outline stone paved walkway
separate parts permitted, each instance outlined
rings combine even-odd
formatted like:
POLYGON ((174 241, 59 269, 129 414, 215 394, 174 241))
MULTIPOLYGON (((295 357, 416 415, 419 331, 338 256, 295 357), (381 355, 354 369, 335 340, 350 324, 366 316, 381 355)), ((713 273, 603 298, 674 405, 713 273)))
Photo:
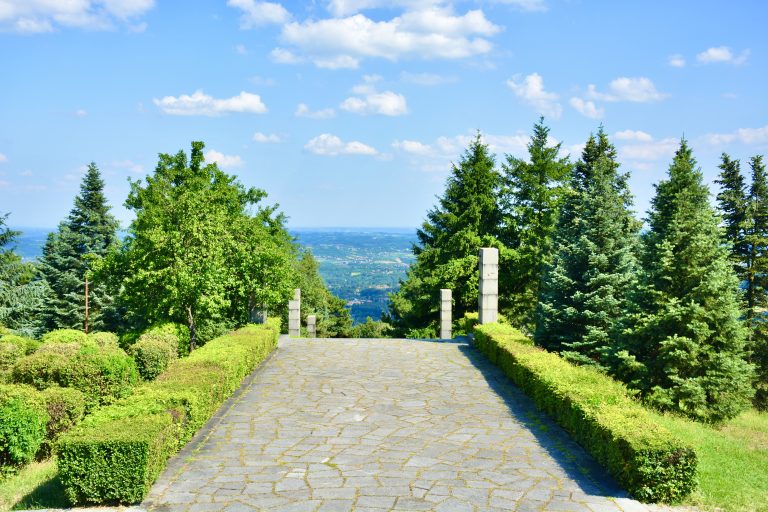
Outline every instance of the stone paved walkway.
POLYGON ((530 401, 482 356, 466 344, 403 340, 294 340, 283 338, 275 355, 253 375, 246 388, 193 443, 173 459, 143 504, 143 508, 161 510, 379 511, 383 510, 488 511, 500 510, 599 511, 637 511, 649 509, 630 498, 559 427, 535 411, 530 401))

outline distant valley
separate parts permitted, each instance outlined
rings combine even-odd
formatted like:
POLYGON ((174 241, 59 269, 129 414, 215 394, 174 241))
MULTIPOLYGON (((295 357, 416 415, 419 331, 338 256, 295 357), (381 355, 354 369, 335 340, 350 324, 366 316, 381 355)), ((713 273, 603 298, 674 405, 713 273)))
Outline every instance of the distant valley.
MULTIPOLYGON (((415 241, 415 229, 394 228, 297 228, 290 230, 300 244, 310 249, 319 262, 321 274, 334 294, 346 300, 356 323, 364 322, 367 316, 377 320, 387 308, 388 294, 398 289, 400 279, 404 278, 413 258, 410 245, 415 241)), ((23 234, 17 239, 16 252, 26 260, 31 260, 41 255, 49 229, 31 228, 18 228, 23 234)))

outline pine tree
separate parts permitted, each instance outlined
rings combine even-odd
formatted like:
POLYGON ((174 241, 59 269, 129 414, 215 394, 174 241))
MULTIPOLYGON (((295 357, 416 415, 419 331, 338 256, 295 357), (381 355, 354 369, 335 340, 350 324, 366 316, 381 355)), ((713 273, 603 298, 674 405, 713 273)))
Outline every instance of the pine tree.
POLYGON ((559 220, 555 237, 555 257, 544 276, 537 315, 535 342, 550 350, 561 352, 564 357, 574 362, 610 370, 615 353, 619 351, 619 339, 628 322, 632 294, 636 286, 637 261, 636 256, 638 225, 631 212, 632 199, 627 186, 627 175, 618 172, 615 150, 601 127, 596 137, 590 136, 580 161, 574 166, 571 178, 572 191, 566 198, 563 214, 559 220))
POLYGON ((716 182, 721 186, 721 191, 717 196, 718 205, 721 212, 724 226, 724 237, 729 246, 734 269, 740 277, 743 277, 744 268, 743 263, 748 257, 749 251, 745 242, 745 224, 747 220, 747 207, 748 203, 747 192, 744 177, 741 172, 739 160, 732 160, 728 154, 722 153, 720 166, 721 172, 719 178, 716 182))
POLYGON ((507 293, 500 296, 502 307, 510 311, 511 320, 530 331, 534 330, 534 317, 543 271, 551 263, 553 255, 553 238, 559 212, 566 189, 565 183, 571 168, 568 158, 559 156, 561 144, 550 146, 548 140, 550 129, 543 124, 545 120, 541 119, 535 124, 528 147, 529 161, 507 155, 507 161, 502 166, 502 187, 500 198, 504 216, 501 241, 516 252, 515 264, 500 276, 501 286, 507 293))
POLYGON ((457 318, 477 309, 478 279, 478 255, 480 247, 500 247, 502 266, 509 254, 497 238, 501 217, 497 196, 501 177, 495 166, 494 159, 479 133, 469 146, 458 163, 453 165, 444 193, 438 200, 438 205, 428 212, 427 218, 417 233, 418 243, 412 248, 416 258, 398 292, 390 296, 389 313, 384 320, 392 324, 401 336, 418 329, 430 328, 428 334, 435 336, 438 317, 439 293, 440 288, 452 288, 454 301, 454 314, 457 318))
POLYGON ((678 411, 698 420, 716 422, 732 417, 748 406, 752 393, 753 367, 745 361, 745 330, 740 317, 738 279, 733 271, 727 247, 723 247, 718 218, 709 203, 709 192, 686 141, 682 140, 669 169, 669 178, 658 183, 648 216, 649 231, 644 239, 644 276, 646 316, 637 325, 633 355, 647 370, 647 379, 643 390, 648 400, 660 408, 678 411))
MULTIPOLYGON (((85 317, 85 283, 95 259, 103 257, 118 242, 117 233, 118 223, 112 215, 104 193, 104 183, 96 164, 91 162, 81 184, 80 194, 75 198, 74 205, 66 220, 59 224, 58 230, 48 236, 40 263, 40 272, 50 290, 40 318, 45 329, 68 328, 83 329, 85 317)), ((114 326, 113 294, 104 283, 96 282, 89 286, 89 322, 91 330, 108 330, 114 326)))
POLYGON ((764 319, 768 310, 768 176, 761 155, 750 158, 752 180, 749 196, 748 218, 749 222, 745 239, 749 252, 748 268, 746 274, 747 288, 746 292, 747 314, 749 320, 751 361, 756 365, 757 374, 755 404, 762 409, 768 408, 768 322, 764 319))

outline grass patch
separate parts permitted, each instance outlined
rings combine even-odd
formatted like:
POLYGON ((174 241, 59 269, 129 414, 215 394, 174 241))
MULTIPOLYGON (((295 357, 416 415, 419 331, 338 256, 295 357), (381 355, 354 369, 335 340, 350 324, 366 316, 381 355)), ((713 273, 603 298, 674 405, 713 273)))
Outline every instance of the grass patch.
POLYGON ((661 416, 660 421, 671 431, 695 449, 699 459, 699 486, 684 502, 706 510, 722 509, 728 511, 768 511, 768 413, 762 413, 752 410, 744 413, 718 428, 669 415, 661 416))
POLYGON ((40 462, 35 462, 24 467, 15 475, 0 481, 0 510, 60 508, 66 508, 71 507, 65 496, 63 488, 58 478, 56 464, 54 459, 50 459, 40 462))

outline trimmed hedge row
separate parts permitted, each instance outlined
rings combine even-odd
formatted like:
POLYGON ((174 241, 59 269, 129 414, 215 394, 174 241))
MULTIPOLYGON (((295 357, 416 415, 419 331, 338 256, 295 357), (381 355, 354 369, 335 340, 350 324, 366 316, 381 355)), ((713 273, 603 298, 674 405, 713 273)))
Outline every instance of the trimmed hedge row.
POLYGON ((511 326, 496 324, 475 326, 475 346, 505 373, 511 380, 531 397, 539 409, 547 413, 563 427, 637 499, 648 502, 675 502, 681 500, 695 488, 697 481, 697 459, 695 451, 678 439, 655 419, 653 413, 631 398, 624 385, 593 369, 572 365, 555 354, 533 346, 528 338, 511 326))
POLYGON ((71 431, 61 437, 57 445, 59 475, 68 499, 74 504, 136 503, 142 500, 170 457, 177 452, 239 386, 244 378, 275 349, 280 331, 279 320, 273 319, 265 325, 251 325, 213 340, 191 353, 189 357, 175 361, 154 381, 139 387, 132 396, 100 409, 71 431))

